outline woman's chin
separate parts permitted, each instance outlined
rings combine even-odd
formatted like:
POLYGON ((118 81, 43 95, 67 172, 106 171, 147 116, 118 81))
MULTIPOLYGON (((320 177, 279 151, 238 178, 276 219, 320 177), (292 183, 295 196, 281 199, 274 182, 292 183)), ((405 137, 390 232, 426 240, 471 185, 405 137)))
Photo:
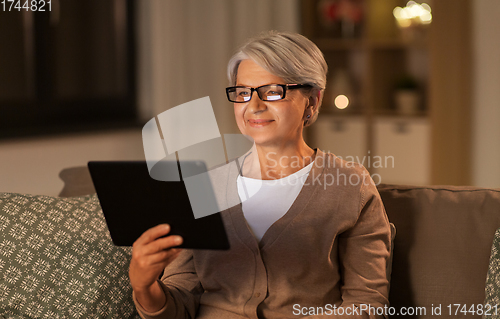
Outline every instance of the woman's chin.
POLYGON ((259 147, 271 147, 275 145, 279 145, 280 144, 277 139, 274 139, 269 136, 252 136, 255 145, 259 147))

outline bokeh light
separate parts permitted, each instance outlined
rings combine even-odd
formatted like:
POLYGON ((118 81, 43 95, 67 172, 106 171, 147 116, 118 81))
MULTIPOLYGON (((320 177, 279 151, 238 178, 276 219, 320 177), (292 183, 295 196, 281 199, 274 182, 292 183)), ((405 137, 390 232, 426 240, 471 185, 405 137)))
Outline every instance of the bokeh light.
POLYGON ((349 103, 349 99, 344 95, 339 95, 335 98, 334 102, 335 106, 339 109, 344 109, 348 107, 349 103))
POLYGON ((409 1, 405 8, 397 7, 393 9, 393 14, 396 19, 399 26, 403 28, 409 27, 413 25, 421 25, 430 24, 432 21, 432 10, 430 6, 426 3, 419 4, 414 1, 409 1))

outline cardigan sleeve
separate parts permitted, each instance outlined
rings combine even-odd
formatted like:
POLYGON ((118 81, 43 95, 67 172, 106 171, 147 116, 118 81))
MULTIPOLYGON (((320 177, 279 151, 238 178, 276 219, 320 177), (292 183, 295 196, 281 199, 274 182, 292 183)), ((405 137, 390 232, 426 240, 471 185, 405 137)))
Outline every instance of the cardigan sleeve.
POLYGON ((389 304, 388 298, 389 286, 386 269, 390 254, 391 240, 389 222, 382 201, 374 183, 367 174, 366 178, 360 187, 359 216, 354 226, 339 236, 339 255, 341 274, 343 283, 341 288, 342 300, 341 307, 350 308, 351 314, 344 317, 349 318, 384 318, 389 304), (353 311, 354 307, 361 312, 359 316, 353 311), (384 315, 380 315, 385 308, 384 315))
POLYGON ((158 311, 153 313, 143 309, 134 296, 133 297, 134 302, 140 316, 145 319, 174 319, 195 318, 198 308, 201 295, 203 291, 202 287, 195 270, 193 259, 193 255, 191 250, 183 250, 175 260, 170 265, 166 267, 163 275, 159 283, 165 294, 167 301, 164 307, 158 311))

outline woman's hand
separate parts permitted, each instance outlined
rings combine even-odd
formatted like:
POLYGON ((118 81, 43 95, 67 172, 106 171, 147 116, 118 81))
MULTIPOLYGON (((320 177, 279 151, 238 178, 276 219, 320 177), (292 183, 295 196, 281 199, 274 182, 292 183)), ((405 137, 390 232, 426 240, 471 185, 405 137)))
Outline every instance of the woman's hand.
POLYGON ((174 235, 165 237, 170 231, 170 226, 166 224, 161 224, 146 231, 133 243, 132 258, 130 263, 129 274, 131 285, 133 289, 137 300, 146 311, 154 312, 159 310, 165 305, 166 299, 163 291, 157 281, 165 267, 173 261, 180 253, 180 249, 173 248, 182 243, 182 237, 174 235))

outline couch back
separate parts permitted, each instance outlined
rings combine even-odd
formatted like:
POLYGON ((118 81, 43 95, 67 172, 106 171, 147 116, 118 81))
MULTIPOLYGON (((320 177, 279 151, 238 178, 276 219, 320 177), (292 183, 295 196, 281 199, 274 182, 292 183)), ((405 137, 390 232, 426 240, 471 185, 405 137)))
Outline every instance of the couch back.
POLYGON ((419 318, 436 317, 440 305, 442 318, 479 318, 482 316, 468 312, 461 312, 462 306, 458 310, 455 304, 466 305, 467 310, 484 302, 485 296, 485 284, 492 242, 496 229, 500 227, 500 189, 485 189, 473 187, 461 187, 441 186, 427 187, 379 185, 379 190, 390 221, 395 224, 397 232, 394 247, 390 297, 391 304, 397 311, 406 310, 401 307, 410 307, 409 312, 419 313, 403 318, 419 318))

